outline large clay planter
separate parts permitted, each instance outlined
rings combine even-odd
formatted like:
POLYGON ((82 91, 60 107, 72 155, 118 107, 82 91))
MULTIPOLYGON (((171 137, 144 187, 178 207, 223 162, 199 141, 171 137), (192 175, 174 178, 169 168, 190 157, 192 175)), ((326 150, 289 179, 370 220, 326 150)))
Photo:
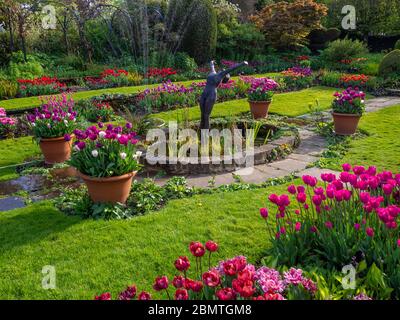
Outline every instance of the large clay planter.
POLYGON ((352 135, 356 132, 361 115, 353 114, 332 113, 334 122, 335 132, 338 135, 346 135, 344 136, 352 135))
POLYGON ((271 101, 249 101, 251 113, 252 113, 254 119, 259 119, 266 118, 267 116, 269 107, 271 103, 271 101))
POLYGON ((48 164, 62 163, 69 159, 71 155, 71 150, 73 137, 71 135, 71 140, 67 142, 64 137, 44 139, 44 138, 41 139, 39 145, 45 159, 45 162, 48 164))
POLYGON ((79 173, 79 175, 84 181, 88 189, 89 194, 92 200, 97 203, 120 203, 124 204, 128 199, 131 188, 133 178, 137 172, 133 172, 131 173, 116 177, 104 178, 96 178, 92 177, 79 173))

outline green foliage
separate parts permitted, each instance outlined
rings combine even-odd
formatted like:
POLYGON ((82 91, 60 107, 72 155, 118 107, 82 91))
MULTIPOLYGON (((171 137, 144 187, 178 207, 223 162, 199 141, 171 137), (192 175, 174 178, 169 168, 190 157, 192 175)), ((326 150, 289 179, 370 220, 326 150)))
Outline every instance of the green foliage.
POLYGON ((388 76, 397 74, 397 76, 400 72, 400 50, 394 50, 385 56, 382 61, 379 67, 379 75, 384 77, 388 77, 388 76))
POLYGON ((217 39, 217 17, 210 0, 171 0, 169 5, 170 15, 174 17, 175 28, 173 29, 178 30, 181 28, 181 24, 185 22, 187 23, 181 45, 181 50, 188 53, 197 63, 201 64, 211 60, 215 54, 217 39))
POLYGON ((326 49, 322 53, 320 57, 329 63, 338 63, 343 60, 347 60, 359 56, 363 55, 368 53, 368 49, 364 43, 358 40, 343 39, 341 40, 337 40, 330 43, 326 49))
POLYGON ((398 40, 395 44, 395 45, 394 49, 397 50, 395 49, 400 50, 400 40, 398 40))
POLYGON ((27 55, 27 62, 24 61, 23 54, 20 50, 19 52, 13 53, 9 66, 9 72, 11 76, 15 79, 33 79, 41 76, 44 74, 44 70, 42 66, 38 60, 32 55, 27 55))
POLYGON ((268 5, 251 17, 251 21, 253 21, 259 30, 264 34, 267 41, 271 43, 274 48, 279 49, 296 49, 308 43, 307 37, 311 31, 321 26, 321 21, 327 14, 327 7, 323 4, 315 2, 311 0, 295 1, 290 3, 283 1, 268 5))
POLYGON ((313 51, 317 51, 325 49, 327 47, 328 43, 334 41, 338 39, 341 33, 339 29, 335 28, 325 29, 326 28, 322 28, 320 29, 315 29, 311 31, 308 37, 309 41, 309 43, 308 47, 313 51))
POLYGON ((15 81, 9 80, 4 80, 0 79, 0 99, 12 98, 15 97, 18 91, 18 85, 15 81))
POLYGON ((184 72, 190 72, 196 70, 198 66, 197 65, 194 59, 190 57, 187 53, 183 52, 178 52, 175 56, 174 65, 175 69, 180 70, 184 72))

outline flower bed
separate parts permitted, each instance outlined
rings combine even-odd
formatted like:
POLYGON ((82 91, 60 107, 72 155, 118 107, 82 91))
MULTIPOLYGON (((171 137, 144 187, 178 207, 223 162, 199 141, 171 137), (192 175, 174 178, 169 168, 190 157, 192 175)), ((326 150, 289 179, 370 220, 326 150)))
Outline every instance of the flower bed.
POLYGON ((54 94, 62 92, 66 90, 67 86, 56 78, 46 77, 37 78, 32 80, 28 79, 18 79, 17 81, 19 85, 19 95, 23 97, 31 96, 46 95, 54 94))
POLYGON ((126 86, 130 84, 128 77, 129 73, 125 70, 121 69, 106 69, 101 73, 100 77, 96 78, 92 77, 86 77, 85 80, 87 86, 91 89, 98 89, 111 87, 115 87, 126 86))
MULTIPOLYGON (((258 268, 247 262, 246 258, 242 256, 220 262, 217 267, 211 267, 211 256, 219 249, 218 244, 212 241, 207 241, 205 245, 199 242, 190 242, 189 249, 195 260, 195 269, 192 273, 192 277, 189 277, 189 270, 192 265, 187 256, 180 256, 174 263, 177 273, 171 283, 167 276, 159 276, 154 280, 153 290, 160 293, 164 293, 168 299, 181 300, 241 300, 245 299, 258 300, 312 299, 318 290, 317 286, 311 279, 306 277, 301 269, 292 268, 282 273, 274 269, 263 266, 258 268), (202 269, 207 263, 208 259, 208 271, 203 273, 202 269), (174 294, 169 293, 172 286, 174 294)), ((136 300, 137 289, 135 285, 131 285, 118 295, 117 300, 136 300)), ((137 300, 149 300, 153 297, 150 292, 142 291, 137 296, 137 300)), ((95 300, 111 300, 111 294, 108 292, 95 296, 95 300)))
POLYGON ((9 138, 14 136, 15 131, 17 122, 16 118, 11 117, 7 117, 7 115, 5 109, 1 108, 0 109, 0 138, 9 138))
POLYGON ((310 268, 317 266, 330 270, 340 269, 349 264, 364 265, 362 272, 369 266, 373 269, 373 273, 381 275, 383 285, 378 285, 370 290, 376 298, 386 298, 391 295, 395 298, 400 298, 400 277, 398 270, 400 263, 400 230, 398 225, 400 214, 400 174, 395 174, 388 172, 377 173, 375 167, 351 166, 345 163, 339 176, 332 174, 321 174, 322 185, 316 178, 308 175, 302 177, 304 185, 297 186, 293 185, 288 187, 288 191, 295 199, 294 203, 295 209, 291 205, 292 201, 289 195, 270 195, 269 200, 275 207, 274 213, 275 219, 271 217, 267 208, 262 208, 259 213, 267 222, 267 232, 272 244, 269 254, 278 258, 278 263, 289 265, 306 265, 310 268))
POLYGON ((295 67, 287 69, 286 71, 281 72, 281 74, 288 89, 295 90, 304 88, 309 87, 313 84, 314 79, 312 75, 312 69, 309 67, 295 66, 295 67))

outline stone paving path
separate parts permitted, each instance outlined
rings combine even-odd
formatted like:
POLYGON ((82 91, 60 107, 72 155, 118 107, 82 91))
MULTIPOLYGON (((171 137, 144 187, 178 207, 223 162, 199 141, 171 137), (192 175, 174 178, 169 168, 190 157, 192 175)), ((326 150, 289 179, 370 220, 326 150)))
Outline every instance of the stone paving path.
MULTIPOLYGON (((312 131, 310 127, 304 127, 299 130, 301 143, 299 147, 291 154, 286 159, 267 164, 259 165, 252 168, 247 168, 239 170, 233 173, 228 173, 213 175, 199 175, 186 177, 188 184, 195 187, 209 187, 209 182, 214 179, 214 185, 218 186, 235 183, 234 175, 239 176, 243 182, 250 183, 260 184, 271 178, 282 178, 292 174, 298 178, 305 174, 320 177, 321 173, 338 173, 331 170, 313 167, 313 163, 317 161, 323 151, 326 150, 327 144, 323 137, 312 131)), ((387 107, 395 105, 400 105, 400 97, 378 97, 380 98, 370 99, 366 104, 366 112, 374 112, 387 107)), ((20 208, 25 206, 23 199, 11 196, 6 198, 0 198, 0 212, 20 208)), ((158 184, 162 185, 170 178, 160 178, 155 180, 158 184)), ((323 112, 324 118, 331 119, 331 112, 323 112)), ((311 114, 298 117, 302 119, 312 119, 311 114)))

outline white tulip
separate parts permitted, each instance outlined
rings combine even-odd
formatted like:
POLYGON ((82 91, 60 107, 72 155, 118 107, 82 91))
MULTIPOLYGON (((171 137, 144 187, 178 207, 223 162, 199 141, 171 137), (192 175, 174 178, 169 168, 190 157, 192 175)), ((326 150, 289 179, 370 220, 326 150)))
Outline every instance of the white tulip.
POLYGON ((100 138, 104 138, 106 136, 106 132, 102 131, 101 132, 100 130, 99 135, 100 138))
POLYGON ((93 157, 96 157, 94 158, 98 157, 99 154, 97 150, 92 150, 92 152, 91 152, 93 157))
POLYGON ((127 156, 127 154, 123 152, 121 153, 120 154, 121 159, 125 160, 127 156))

